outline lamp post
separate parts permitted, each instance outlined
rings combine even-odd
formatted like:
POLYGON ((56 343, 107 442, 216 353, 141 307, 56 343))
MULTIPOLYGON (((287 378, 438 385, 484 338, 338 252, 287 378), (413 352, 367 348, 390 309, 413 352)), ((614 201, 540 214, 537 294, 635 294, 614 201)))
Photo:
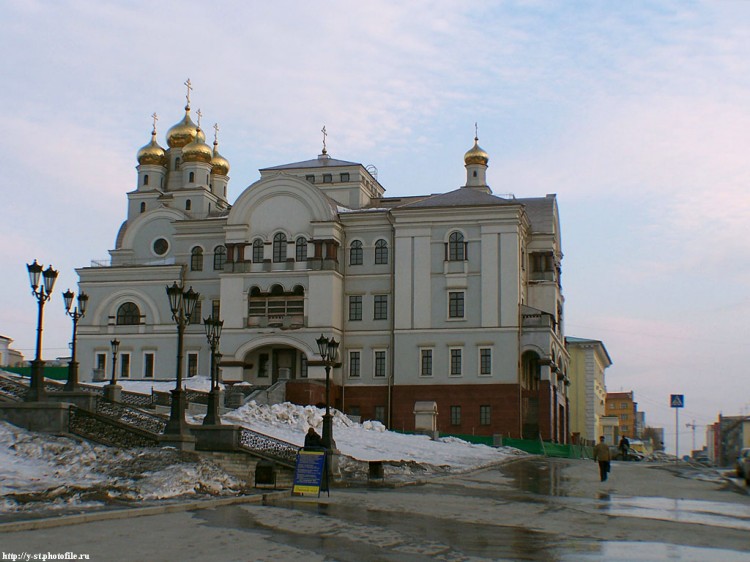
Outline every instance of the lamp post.
POLYGON ((326 412, 323 418, 323 432, 322 439, 324 447, 329 450, 335 447, 332 432, 332 417, 330 413, 330 373, 331 367, 336 363, 337 353, 339 344, 333 337, 329 338, 325 337, 321 334, 320 338, 316 339, 320 355, 323 360, 325 368, 326 376, 325 388, 326 396, 325 402, 326 406, 326 412))
POLYGON ((177 326, 178 337, 177 348, 175 389, 171 391, 172 398, 170 418, 165 429, 165 434, 174 434, 183 435, 186 431, 185 408, 185 394, 182 388, 182 367, 183 341, 185 328, 190 324, 190 318, 199 299, 199 294, 190 287, 186 292, 182 286, 174 282, 172 286, 166 286, 166 292, 169 300, 172 317, 177 326))
POLYGON ((110 341, 112 352, 112 369, 111 376, 110 385, 115 386, 116 384, 116 371, 117 355, 120 343, 120 341, 116 339, 110 341))
POLYGON ((217 359, 220 354, 218 350, 223 325, 223 321, 210 316, 204 319, 204 324, 206 335, 211 351, 210 365, 211 389, 209 393, 207 411, 203 421, 203 425, 220 425, 221 421, 219 413, 219 397, 220 393, 218 379, 218 372, 217 359))
POLYGON ((66 313, 73 319, 73 326, 71 352, 71 360, 68 366, 68 379, 64 387, 65 391, 74 391, 78 390, 78 365, 76 357, 77 324, 80 319, 84 317, 89 296, 83 292, 78 295, 77 306, 73 307, 74 293, 68 289, 63 295, 66 313))
POLYGON ((44 383, 44 362, 41 358, 42 344, 43 309, 45 302, 49 300, 59 271, 52 269, 51 265, 45 270, 35 259, 33 263, 27 265, 32 293, 38 301, 38 313, 36 347, 35 359, 31 363, 31 374, 30 387, 25 397, 25 401, 43 401, 47 398, 44 383), (40 277, 43 281, 40 285, 40 277))

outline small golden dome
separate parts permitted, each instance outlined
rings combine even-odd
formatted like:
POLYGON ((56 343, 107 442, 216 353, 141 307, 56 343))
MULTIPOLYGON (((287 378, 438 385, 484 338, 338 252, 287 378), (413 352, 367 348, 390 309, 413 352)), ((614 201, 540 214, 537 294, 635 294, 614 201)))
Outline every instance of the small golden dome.
POLYGON ((167 143, 170 148, 182 148, 198 138, 201 142, 205 142, 205 135, 196 125, 192 120, 190 116, 190 107, 186 105, 184 118, 177 124, 171 127, 167 133, 167 143))
POLYGON ((197 162, 211 163, 213 156, 213 150, 204 142, 205 136, 200 129, 196 129, 196 138, 191 142, 183 147, 182 155, 184 163, 197 162))
POLYGON ((474 146, 470 150, 466 152, 464 157, 465 165, 478 164, 482 165, 487 166, 489 159, 488 153, 478 146, 478 139, 476 136, 474 146))
POLYGON ((152 132, 151 142, 140 149, 137 154, 137 160, 140 165, 153 165, 166 166, 167 160, 165 150, 156 142, 156 131, 155 128, 152 132))
POLYGON ((230 167, 228 162, 218 151, 218 142, 214 140, 213 155, 211 161, 212 169, 211 173, 214 175, 219 175, 224 176, 228 175, 230 167))

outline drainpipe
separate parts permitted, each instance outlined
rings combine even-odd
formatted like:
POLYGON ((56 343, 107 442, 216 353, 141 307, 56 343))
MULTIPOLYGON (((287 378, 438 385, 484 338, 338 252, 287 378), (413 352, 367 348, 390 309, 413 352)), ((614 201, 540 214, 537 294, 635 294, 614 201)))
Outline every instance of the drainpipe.
POLYGON ((390 285, 390 292, 391 296, 390 303, 390 343, 391 357, 388 380, 387 397, 387 407, 386 418, 388 430, 392 428, 392 396, 394 383, 395 365, 395 283, 395 262, 396 258, 395 237, 395 227, 393 224, 392 217, 389 210, 387 217, 391 224, 391 246, 393 249, 391 262, 390 285))

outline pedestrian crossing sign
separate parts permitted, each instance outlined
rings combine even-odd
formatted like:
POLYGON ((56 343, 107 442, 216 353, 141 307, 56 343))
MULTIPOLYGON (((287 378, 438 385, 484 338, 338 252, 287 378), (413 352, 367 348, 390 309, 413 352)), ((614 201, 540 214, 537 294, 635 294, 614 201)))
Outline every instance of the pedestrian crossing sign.
POLYGON ((680 408, 684 407, 684 395, 682 395, 672 394, 670 400, 670 404, 672 408, 680 408))

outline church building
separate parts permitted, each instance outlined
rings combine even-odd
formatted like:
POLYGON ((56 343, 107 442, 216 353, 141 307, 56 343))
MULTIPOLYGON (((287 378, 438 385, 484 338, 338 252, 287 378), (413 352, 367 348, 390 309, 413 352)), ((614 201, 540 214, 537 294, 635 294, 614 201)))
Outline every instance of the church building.
POLYGON ((437 430, 443 434, 501 435, 568 442, 568 355, 564 345, 560 226, 555 195, 526 198, 494 196, 486 180, 489 157, 477 140, 464 156, 466 179, 464 186, 423 186, 430 195, 387 198, 373 167, 331 157, 326 148, 311 160, 270 166, 231 204, 227 199, 229 163, 219 152, 217 137, 209 147, 199 122, 192 121, 189 94, 184 116, 166 135, 166 149, 158 144, 155 118, 150 142, 138 151, 135 186, 127 195, 127 213, 108 260, 78 269, 81 290, 89 295, 89 309, 79 325, 78 352, 81 381, 109 378, 113 363, 110 340, 119 340, 116 366, 118 380, 176 380, 177 329, 165 288, 176 283, 201 294, 184 336, 183 378, 209 374, 210 352, 202 320, 210 316, 222 320, 220 372, 224 381, 279 389, 286 400, 300 404, 324 404, 326 372, 315 341, 322 335, 340 341, 338 361, 331 371, 331 405, 348 414, 380 421, 395 430, 414 430, 416 402, 434 402, 437 407, 437 430))

